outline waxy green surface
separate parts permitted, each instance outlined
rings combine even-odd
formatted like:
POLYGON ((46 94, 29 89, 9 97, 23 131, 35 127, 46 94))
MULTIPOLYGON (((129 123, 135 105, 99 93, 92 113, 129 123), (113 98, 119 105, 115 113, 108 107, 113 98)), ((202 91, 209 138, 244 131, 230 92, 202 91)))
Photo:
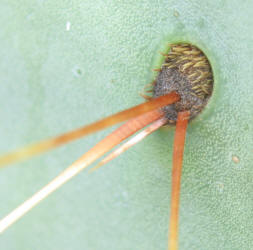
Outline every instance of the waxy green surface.
MULTIPOLYGON (((0 154, 22 146, 78 127, 142 102, 142 98, 138 94, 146 83, 151 82, 154 76, 151 70, 162 61, 158 51, 166 51, 167 43, 182 41, 193 43, 205 52, 212 64, 215 80, 215 87, 212 99, 203 113, 189 125, 186 144, 183 170, 180 215, 180 250, 199 249, 252 250, 253 186, 253 32, 253 4, 252 0, 240 1, 200 1, 115 1, 87 1, 77 0, 67 1, 25 0, 21 2, 13 0, 0 0, 0 154), (238 163, 233 162, 233 157, 239 159, 238 163)), ((82 249, 97 250, 166 250, 170 202, 170 180, 174 129, 164 129, 155 133, 118 158, 91 175, 84 171, 44 201, 0 236, 0 250, 78 250, 82 249)), ((108 129, 32 159, 0 170, 0 218, 4 216, 47 183, 113 129, 108 129)))

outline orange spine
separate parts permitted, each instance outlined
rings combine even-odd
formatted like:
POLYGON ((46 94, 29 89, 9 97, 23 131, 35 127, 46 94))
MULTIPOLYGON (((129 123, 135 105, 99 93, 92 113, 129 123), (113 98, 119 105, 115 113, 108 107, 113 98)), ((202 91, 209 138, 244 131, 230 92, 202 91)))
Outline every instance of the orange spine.
POLYGON ((26 159, 38 154, 80 138, 89 134, 94 133, 98 131, 114 125, 121 122, 128 120, 143 114, 162 107, 176 102, 180 99, 179 95, 175 92, 171 92, 171 93, 158 97, 136 106, 117 113, 98 121, 75 130, 66 133, 59 136, 42 141, 25 147, 13 152, 8 153, 4 155, 0 156, 0 167, 12 163, 26 159))
POLYGON ((24 215, 35 206, 44 199, 68 181, 93 162, 122 141, 150 123, 162 117, 163 115, 159 110, 155 110, 150 112, 129 121, 113 132, 102 140, 81 157, 49 183, 13 211, 0 221, 0 233, 4 231, 16 221, 24 215))
POLYGON ((173 158, 172 181, 171 204, 170 227, 170 231, 168 249, 171 250, 178 250, 178 235, 179 213, 180 190, 181 177, 183 158, 185 140, 188 121, 190 114, 189 110, 184 112, 179 112, 178 115, 174 140, 173 154, 173 158))
POLYGON ((90 172, 92 172, 94 171, 103 165, 107 163, 113 159, 117 157, 121 154, 141 141, 146 137, 157 130, 158 129, 162 126, 167 123, 167 120, 164 116, 163 118, 151 123, 151 125, 130 139, 107 156, 96 166, 91 169, 90 172))

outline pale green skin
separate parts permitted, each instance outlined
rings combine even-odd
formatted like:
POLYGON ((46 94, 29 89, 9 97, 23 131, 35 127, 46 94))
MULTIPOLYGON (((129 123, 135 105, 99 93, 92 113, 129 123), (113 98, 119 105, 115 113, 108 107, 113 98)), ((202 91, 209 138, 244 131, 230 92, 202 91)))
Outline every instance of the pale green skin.
MULTIPOLYGON (((161 61, 158 51, 166 51, 168 42, 186 41, 195 44, 205 52, 213 67, 215 82, 214 94, 206 109, 188 128, 183 170, 180 215, 180 249, 252 250, 253 186, 253 70, 253 0, 165 1, 85 1, 81 0, 65 1, 0 0, 0 118, 0 152, 4 153, 19 147, 78 127, 142 102, 142 98, 138 94, 144 85, 152 81, 154 76, 151 69, 161 61), (70 31, 65 30, 67 21, 71 22, 70 31), (237 156, 241 162, 235 163, 231 156, 237 156)), ((173 129, 165 129, 152 135, 95 173, 89 174, 85 171, 61 188, 0 236, 0 250, 78 250, 82 249, 107 250, 165 250, 167 246, 167 237, 170 201, 170 180, 173 138, 173 129)), ((113 129, 101 132, 32 159, 0 170, 0 218, 4 216, 48 182, 113 129)))

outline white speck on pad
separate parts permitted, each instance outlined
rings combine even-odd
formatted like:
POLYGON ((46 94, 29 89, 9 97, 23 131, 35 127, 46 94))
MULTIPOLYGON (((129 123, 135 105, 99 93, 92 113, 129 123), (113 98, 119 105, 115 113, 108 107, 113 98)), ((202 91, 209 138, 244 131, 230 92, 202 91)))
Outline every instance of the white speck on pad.
POLYGON ((69 31, 71 26, 71 23, 68 21, 66 24, 66 30, 69 31))

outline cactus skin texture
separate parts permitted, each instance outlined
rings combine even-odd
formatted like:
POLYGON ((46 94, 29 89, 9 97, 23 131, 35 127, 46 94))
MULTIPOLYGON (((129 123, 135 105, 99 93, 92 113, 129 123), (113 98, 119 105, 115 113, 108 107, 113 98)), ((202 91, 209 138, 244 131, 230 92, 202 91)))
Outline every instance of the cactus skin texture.
MULTIPOLYGON (((202 249, 207 250, 251 250, 253 239, 252 231, 253 155, 253 14, 253 2, 249 0, 241 1, 236 0, 224 1, 218 0, 174 1, 117 1, 113 0, 83 1, 79 0, 63 1, 14 1, 0 0, 0 57, 0 153, 68 131, 144 101, 138 94, 144 86, 155 78, 152 69, 159 67, 164 59, 158 52, 167 53, 168 43, 191 43, 203 51, 212 65, 214 84, 212 96, 203 111, 188 126, 181 183, 179 249, 184 250, 202 249)), ((58 250, 98 249, 103 250, 166 250, 170 202, 170 177, 174 128, 158 131, 111 163, 93 174, 83 173, 51 196, 23 218, 0 237, 0 249, 9 250, 58 250)), ((1 218, 30 196, 112 130, 102 132, 22 163, 13 165, 1 170, 0 211, 1 218)))

